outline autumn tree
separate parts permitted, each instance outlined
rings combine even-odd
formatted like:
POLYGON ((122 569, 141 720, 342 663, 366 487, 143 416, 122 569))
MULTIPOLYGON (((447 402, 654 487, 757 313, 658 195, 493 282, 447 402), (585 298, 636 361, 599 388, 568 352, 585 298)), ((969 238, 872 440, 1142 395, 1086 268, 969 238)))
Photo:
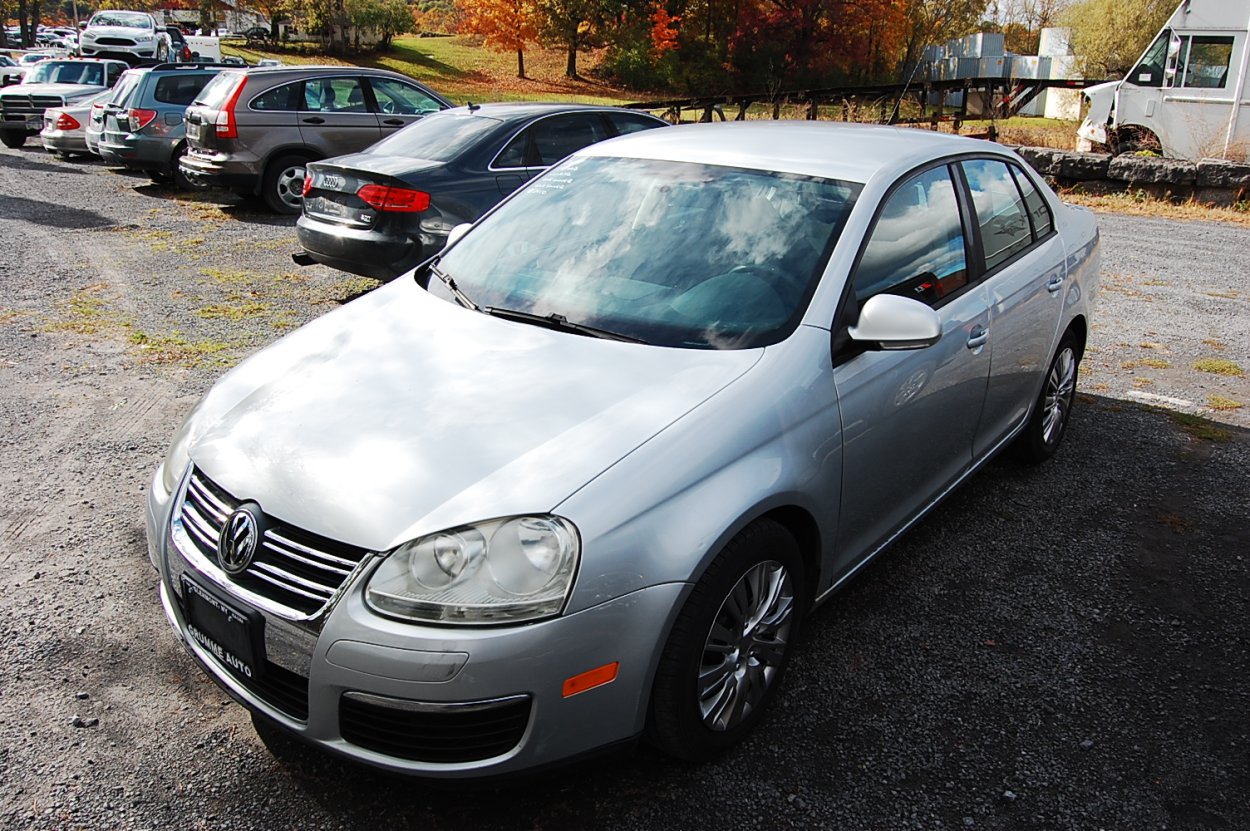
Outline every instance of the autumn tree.
POLYGON ((919 60, 925 46, 941 43, 976 31, 987 10, 987 0, 904 0, 907 32, 902 61, 903 66, 912 66, 919 60))
POLYGON ((1061 16, 1062 23, 1071 29, 1070 44, 1087 77, 1119 78, 1125 76, 1165 24, 1176 5, 1175 0, 1077 0, 1061 16))
POLYGON ((580 50, 596 42, 596 28, 608 12, 610 0, 535 0, 539 14, 539 31, 546 41, 562 46, 566 51, 566 76, 573 79, 579 78, 577 70, 577 57, 580 50))
POLYGON ((524 55, 524 49, 538 38, 537 10, 533 0, 477 0, 467 7, 459 31, 482 36, 486 45, 505 52, 515 51, 517 58, 517 78, 526 78, 524 55))

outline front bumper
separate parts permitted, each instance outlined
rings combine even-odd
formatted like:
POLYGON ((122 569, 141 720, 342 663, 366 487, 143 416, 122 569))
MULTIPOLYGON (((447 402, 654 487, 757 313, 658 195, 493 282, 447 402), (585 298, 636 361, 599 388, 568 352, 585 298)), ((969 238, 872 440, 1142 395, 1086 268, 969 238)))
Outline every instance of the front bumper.
MULTIPOLYGON (((442 778, 471 778, 509 774, 553 764, 637 736, 643 729, 655 660, 687 586, 681 583, 655 585, 571 615, 525 625, 497 627, 441 627, 392 621, 373 614, 363 603, 363 584, 379 558, 364 562, 322 619, 299 625, 263 612, 265 655, 272 668, 263 684, 243 678, 188 633, 180 575, 187 573, 218 591, 220 583, 195 571, 171 534, 168 513, 178 500, 163 492, 159 471, 149 494, 147 517, 149 555, 161 574, 160 598, 171 627, 200 667, 239 702, 306 741, 334 753, 390 771, 442 778), (609 684, 565 698, 564 680, 612 662, 619 662, 619 675, 609 684), (473 744, 481 742, 483 756, 474 759, 473 744), (443 748, 449 740, 456 748, 449 757, 443 748)), ((246 607, 238 596, 225 598, 235 606, 246 607)))

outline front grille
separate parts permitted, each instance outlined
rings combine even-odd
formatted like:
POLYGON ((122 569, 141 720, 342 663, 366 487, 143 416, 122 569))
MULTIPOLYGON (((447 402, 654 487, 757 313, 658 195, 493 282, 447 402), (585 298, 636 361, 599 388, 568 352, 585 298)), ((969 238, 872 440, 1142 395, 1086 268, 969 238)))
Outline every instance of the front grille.
POLYGON ((236 669, 226 664, 218 664, 243 686, 279 710, 296 719, 306 721, 308 717, 308 678, 271 662, 266 661, 264 669, 258 678, 248 678, 236 669))
POLYGON ((35 114, 41 116, 47 108, 64 106, 64 100, 61 96, 51 95, 27 95, 11 93, 0 96, 0 107, 6 120, 24 119, 35 114))
POLYGON ((407 702, 395 701, 392 707, 378 702, 386 699, 346 692, 340 699, 339 715, 341 736, 352 744, 390 756, 414 761, 436 763, 460 763, 484 760, 507 753, 519 744, 529 722, 532 701, 527 697, 519 697, 498 702, 464 705, 447 709, 423 710, 402 709, 407 702))
POLYGON ((133 47, 136 43, 133 39, 114 37, 100 37, 95 40, 96 46, 114 46, 133 47))
MULTIPOLYGON (((267 527, 252 563, 242 574, 227 578, 223 570, 219 575, 245 589, 291 610, 291 617, 313 617, 327 606, 352 572, 367 555, 367 550, 347 545, 279 523, 267 516, 267 527)), ((214 565, 218 564, 217 546, 224 523, 241 502, 197 471, 192 471, 179 515, 190 539, 201 555, 214 565)))

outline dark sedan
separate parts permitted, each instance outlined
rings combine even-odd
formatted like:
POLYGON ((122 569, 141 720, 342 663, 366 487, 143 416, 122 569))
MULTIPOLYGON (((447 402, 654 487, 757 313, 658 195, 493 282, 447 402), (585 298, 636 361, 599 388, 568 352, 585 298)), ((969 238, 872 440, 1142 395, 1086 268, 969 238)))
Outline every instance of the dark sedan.
POLYGON ((435 113, 360 152, 308 164, 304 184, 303 213, 297 224, 298 238, 306 253, 295 255, 298 262, 316 261, 344 271, 385 280, 394 279, 443 248, 452 227, 476 220, 529 179, 575 151, 608 138, 667 125, 646 112, 579 105, 518 103, 475 105, 435 113))

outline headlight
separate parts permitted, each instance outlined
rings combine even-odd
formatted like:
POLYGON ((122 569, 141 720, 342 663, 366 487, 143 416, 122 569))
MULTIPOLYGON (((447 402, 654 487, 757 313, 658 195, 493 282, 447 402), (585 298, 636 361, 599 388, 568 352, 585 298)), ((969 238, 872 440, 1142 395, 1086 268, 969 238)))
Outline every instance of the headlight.
POLYGON ((152 35, 145 35, 139 35, 135 37, 136 43, 144 43, 153 41, 156 38, 152 35))
POLYGON ((432 534, 400 546, 391 552, 370 578, 364 595, 368 606, 380 614, 413 620, 455 624, 482 624, 527 621, 557 615, 563 606, 577 570, 580 545, 575 527, 563 518, 541 515, 492 520, 432 534))
POLYGON ((162 465, 162 482, 167 492, 173 493, 178 486, 189 462, 188 448, 191 430, 191 418, 189 415, 175 434, 162 465))

